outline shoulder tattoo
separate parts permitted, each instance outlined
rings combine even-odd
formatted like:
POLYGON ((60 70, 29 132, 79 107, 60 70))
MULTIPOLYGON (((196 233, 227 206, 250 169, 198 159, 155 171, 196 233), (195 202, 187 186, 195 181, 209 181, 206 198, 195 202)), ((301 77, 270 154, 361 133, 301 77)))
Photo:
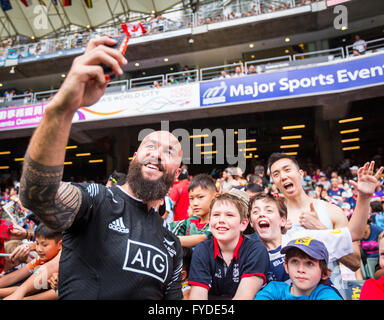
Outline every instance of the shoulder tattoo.
POLYGON ((20 182, 20 199, 23 205, 34 213, 45 224, 49 227, 56 230, 64 230, 70 227, 81 205, 81 191, 75 186, 61 181, 63 173, 63 165, 55 166, 51 166, 43 165, 33 160, 26 154, 24 162, 23 172, 20 182))

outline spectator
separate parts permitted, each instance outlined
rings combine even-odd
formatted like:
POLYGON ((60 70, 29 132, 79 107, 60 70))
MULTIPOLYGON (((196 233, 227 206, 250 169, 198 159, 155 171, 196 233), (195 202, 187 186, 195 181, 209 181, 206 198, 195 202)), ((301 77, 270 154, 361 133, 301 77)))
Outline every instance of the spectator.
POLYGON ((4 300, 54 300, 58 299, 57 284, 54 289, 49 288, 48 284, 51 284, 51 279, 54 274, 58 274, 61 250, 55 257, 47 262, 42 266, 28 278, 19 286, 16 289, 12 294, 4 298, 4 300), (36 293, 36 284, 39 284, 41 287, 41 291, 36 293))
POLYGON ((4 268, 2 273, 0 273, 0 278, 4 276, 5 275, 17 270, 24 266, 24 265, 27 261, 28 257, 28 254, 24 254, 16 257, 12 255, 15 251, 22 246, 25 246, 22 242, 21 240, 10 240, 5 242, 4 247, 6 255, 7 254, 12 254, 8 257, 5 257, 5 259, 4 268))
POLYGON ((287 281, 289 278, 282 267, 283 257, 279 255, 280 249, 293 239, 301 237, 309 237, 314 238, 323 242, 329 251, 330 261, 335 261, 353 252, 353 246, 351 240, 360 240, 363 234, 365 225, 365 219, 369 206, 369 197, 374 188, 375 180, 370 181, 369 174, 361 177, 360 186, 366 183, 370 187, 364 190, 361 186, 360 199, 359 197, 360 204, 353 217, 348 223, 347 228, 336 229, 339 232, 330 232, 326 230, 306 229, 297 230, 293 232, 286 232, 288 225, 286 201, 285 199, 275 195, 262 193, 250 199, 249 208, 250 224, 263 242, 269 252, 271 264, 268 279, 278 281, 287 281))
POLYGON ((357 190, 352 186, 351 185, 352 196, 345 199, 344 202, 349 204, 352 211, 353 211, 356 206, 357 194, 357 190))
POLYGON ((367 45, 365 41, 361 39, 359 35, 355 35, 355 41, 353 44, 353 55, 357 56, 362 55, 364 55, 366 51, 367 47, 367 45))
POLYGON ((247 74, 250 75, 248 74, 253 74, 257 73, 256 68, 254 65, 250 65, 248 69, 248 70, 247 74))
POLYGON ((330 187, 327 191, 328 195, 333 201, 336 205, 341 205, 342 199, 342 194, 344 191, 344 189, 339 187, 339 182, 337 177, 333 177, 330 181, 330 187))
POLYGON ((171 188, 169 195, 172 201, 172 205, 174 214, 174 221, 178 221, 188 219, 189 195, 188 189, 190 184, 189 177, 187 169, 183 169, 171 188))
POLYGON ((230 168, 226 168, 223 173, 222 190, 223 192, 227 192, 231 190, 234 187, 239 186, 239 184, 236 180, 235 178, 237 174, 237 172, 236 168, 232 167, 228 167, 230 168))
POLYGON ((330 187, 331 185, 325 173, 321 173, 319 178, 319 182, 318 183, 323 185, 323 186, 326 192, 330 187))
POLYGON ((355 180, 357 180, 357 176, 358 166, 355 165, 349 168, 350 170, 349 180, 350 179, 357 181, 355 180))
POLYGON ((62 236, 61 232, 53 231, 41 223, 36 230, 36 250, 39 255, 38 257, 20 269, 9 274, 5 276, 0 279, 0 288, 0 297, 4 297, 8 296, 14 292, 17 288, 16 286, 10 287, 30 276, 30 274, 36 272, 38 267, 48 261, 52 259, 58 254, 61 249, 62 236))
POLYGON ((192 79, 191 75, 189 71, 189 69, 187 65, 186 64, 183 68, 183 72, 184 71, 182 75, 183 77, 183 81, 187 83, 191 81, 192 81, 192 79))
POLYGON ((82 33, 78 33, 76 37, 75 35, 75 46, 78 48, 83 46, 83 35, 82 33))
POLYGON ((263 188, 258 184, 254 183, 249 183, 245 186, 244 191, 248 193, 250 198, 262 192, 263 192, 263 188))
POLYGON ((113 187, 117 185, 122 185, 125 183, 126 179, 126 174, 119 172, 118 172, 115 170, 114 170, 107 180, 106 186, 111 187, 113 187))
POLYGON ((168 224, 173 222, 174 220, 174 214, 173 210, 172 201, 169 196, 169 193, 165 196, 164 201, 164 213, 162 214, 160 213, 160 209, 159 207, 159 212, 162 217, 168 224))
POLYGON ((284 267, 292 282, 292 286, 284 282, 272 281, 262 290, 256 295, 255 300, 343 300, 333 289, 323 283, 329 278, 328 267, 328 251, 324 244, 320 241, 308 237, 291 240, 286 246, 282 248, 281 253, 285 254, 284 263, 284 267))
MULTIPOLYGON (((271 176, 273 181, 287 200, 288 218, 292 224, 292 228, 287 232, 293 232, 304 229, 330 229, 339 228, 347 226, 348 220, 341 208, 327 202, 318 199, 314 201, 313 199, 306 195, 302 187, 301 182, 302 175, 301 170, 295 158, 278 153, 274 153, 269 157, 268 166, 271 172, 271 176)), ((345 265, 353 271, 356 271, 360 266, 360 255, 357 250, 352 254, 344 257, 339 261, 345 265)), ((336 280, 340 276, 338 264, 334 261, 330 267, 332 270, 332 281, 338 290, 342 292, 342 283, 336 280)), ((374 161, 360 168, 360 172, 371 172, 373 169, 374 161)))
POLYGON ((315 199, 319 199, 326 200, 322 198, 322 193, 324 189, 324 186, 321 184, 316 184, 315 188, 315 192, 313 198, 315 199))
MULTIPOLYGON (((0 219, 0 253, 4 253, 5 252, 4 243, 5 241, 12 240, 18 240, 25 239, 28 235, 28 231, 23 228, 17 225, 14 225, 8 221, 0 219)), ((4 257, 0 257, 0 273, 4 270, 5 261, 4 257)))
POLYGON ((375 200, 370 203, 372 213, 371 217, 374 223, 379 227, 383 229, 384 229, 384 215, 382 203, 378 200, 375 200))
POLYGON ((263 180, 259 175, 255 174, 250 174, 252 175, 249 175, 248 179, 249 183, 251 183, 259 185, 261 187, 263 187, 263 180))
POLYGON ((156 80, 153 82, 153 88, 160 88, 161 86, 160 82, 156 80))
POLYGON ((384 231, 384 229, 381 228, 374 223, 373 224, 372 219, 368 219, 363 236, 360 242, 360 244, 362 251, 366 257, 367 258, 378 258, 379 251, 378 240, 377 242, 378 236, 379 234, 384 231))
POLYGON ((384 278, 383 273, 384 275, 384 231, 378 236, 379 250, 379 264, 382 270, 378 270, 375 274, 380 274, 380 277, 373 279, 367 279, 364 283, 361 290, 360 296, 360 300, 384 300, 384 278))
POLYGON ((168 84, 173 85, 171 84, 176 84, 179 82, 173 77, 175 76, 170 75, 172 76, 169 76, 168 80, 168 84))
POLYGON ((258 175, 262 180, 262 186, 263 188, 267 188, 269 183, 265 176, 265 170, 264 166, 260 165, 256 165, 258 166, 255 166, 255 175, 258 175))
POLYGON ((220 79, 227 79, 231 77, 226 73, 227 72, 223 70, 222 72, 221 70, 221 74, 219 78, 220 79))
POLYGON ((210 203, 217 195, 216 185, 214 179, 210 176, 206 174, 198 174, 193 178, 188 187, 189 197, 189 204, 192 211, 192 215, 189 218, 171 223, 170 226, 173 233, 178 236, 183 247, 194 247, 201 242, 211 238, 212 234, 209 225, 209 221, 210 203))
POLYGON ((231 76, 234 77, 240 77, 244 75, 240 66, 237 66, 235 69, 235 73, 231 76))
POLYGON ((374 196, 375 197, 384 197, 384 189, 382 185, 380 184, 378 184, 375 191, 374 196))
POLYGON ((183 300, 189 300, 190 291, 191 287, 188 284, 188 279, 190 270, 192 255, 192 250, 191 248, 183 247, 183 268, 181 272, 182 276, 182 282, 183 300))
POLYGON ((241 168, 240 167, 236 167, 235 170, 236 170, 236 174, 235 179, 237 182, 239 186, 245 186, 247 184, 247 180, 243 178, 243 172, 241 168))

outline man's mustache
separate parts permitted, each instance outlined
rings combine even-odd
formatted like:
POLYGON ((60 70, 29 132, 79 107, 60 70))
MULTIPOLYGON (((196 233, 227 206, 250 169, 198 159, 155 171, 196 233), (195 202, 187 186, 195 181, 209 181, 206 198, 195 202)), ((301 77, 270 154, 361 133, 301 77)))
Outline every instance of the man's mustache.
POLYGON ((153 160, 148 160, 140 164, 144 166, 145 166, 149 164, 152 165, 156 166, 159 170, 160 171, 164 172, 165 170, 165 168, 162 162, 157 160, 157 159, 153 160))

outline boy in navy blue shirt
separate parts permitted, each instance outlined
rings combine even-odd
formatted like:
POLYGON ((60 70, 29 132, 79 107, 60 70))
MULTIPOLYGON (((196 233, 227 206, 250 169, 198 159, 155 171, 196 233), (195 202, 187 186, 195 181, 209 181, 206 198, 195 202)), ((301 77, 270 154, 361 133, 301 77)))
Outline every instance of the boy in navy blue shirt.
POLYGON ((248 226, 247 204, 243 200, 232 194, 225 193, 214 199, 211 204, 210 217, 210 225, 214 239, 207 240, 196 246, 193 253, 189 278, 189 285, 191 286, 190 299, 195 300, 218 299, 253 299, 255 295, 266 282, 266 276, 269 266, 269 258, 267 250, 261 241, 247 238, 241 234, 248 226))

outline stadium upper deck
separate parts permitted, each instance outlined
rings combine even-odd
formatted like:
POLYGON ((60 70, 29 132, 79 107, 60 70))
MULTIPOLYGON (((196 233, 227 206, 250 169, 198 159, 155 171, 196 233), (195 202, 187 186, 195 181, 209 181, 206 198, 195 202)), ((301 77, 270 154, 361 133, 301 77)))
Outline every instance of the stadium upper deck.
MULTIPOLYGON (((191 18, 190 14, 178 16, 172 20, 173 24, 165 24, 162 28, 158 23, 149 27, 150 32, 147 36, 131 40, 127 55, 130 62, 124 69, 126 73, 119 80, 141 77, 155 74, 152 70, 156 68, 162 69, 159 73, 169 73, 171 67, 178 72, 186 65, 193 69, 216 66, 229 63, 275 57, 291 54, 331 49, 352 44, 354 33, 362 32, 365 40, 382 37, 382 24, 383 18, 380 14, 384 8, 383 2, 378 0, 369 0, 369 5, 361 6, 361 1, 352 1, 347 3, 348 11, 348 30, 336 30, 333 25, 337 15, 333 13, 333 7, 327 8, 325 0, 309 4, 268 12, 261 11, 262 3, 294 3, 290 1, 245 1, 231 2, 230 6, 221 9, 221 15, 216 8, 201 7, 191 18), (253 11, 252 5, 258 4, 259 10, 256 15, 240 16, 253 11), (217 21, 218 15, 223 17, 223 21, 217 21), (232 11, 234 18, 228 19, 232 11)), ((9 48, 15 50, 13 57, 18 59, 4 59, 5 67, 0 68, 0 78, 3 88, 14 88, 23 92, 28 89, 34 92, 58 88, 62 80, 61 75, 67 72, 74 57, 82 52, 88 33, 84 33, 81 43, 74 40, 75 35, 65 35, 65 39, 59 38, 42 40, 38 43, 27 45, 36 52, 36 46, 41 48, 39 54, 28 56, 28 47, 22 45, 9 48), (70 45, 76 47, 63 50, 70 45), (44 50, 49 52, 45 54, 40 54, 44 50), (18 58, 19 53, 24 57, 18 58)), ((115 32, 108 28, 97 28, 101 34, 115 32)), ((8 54, 5 47, 4 54, 8 54)))

